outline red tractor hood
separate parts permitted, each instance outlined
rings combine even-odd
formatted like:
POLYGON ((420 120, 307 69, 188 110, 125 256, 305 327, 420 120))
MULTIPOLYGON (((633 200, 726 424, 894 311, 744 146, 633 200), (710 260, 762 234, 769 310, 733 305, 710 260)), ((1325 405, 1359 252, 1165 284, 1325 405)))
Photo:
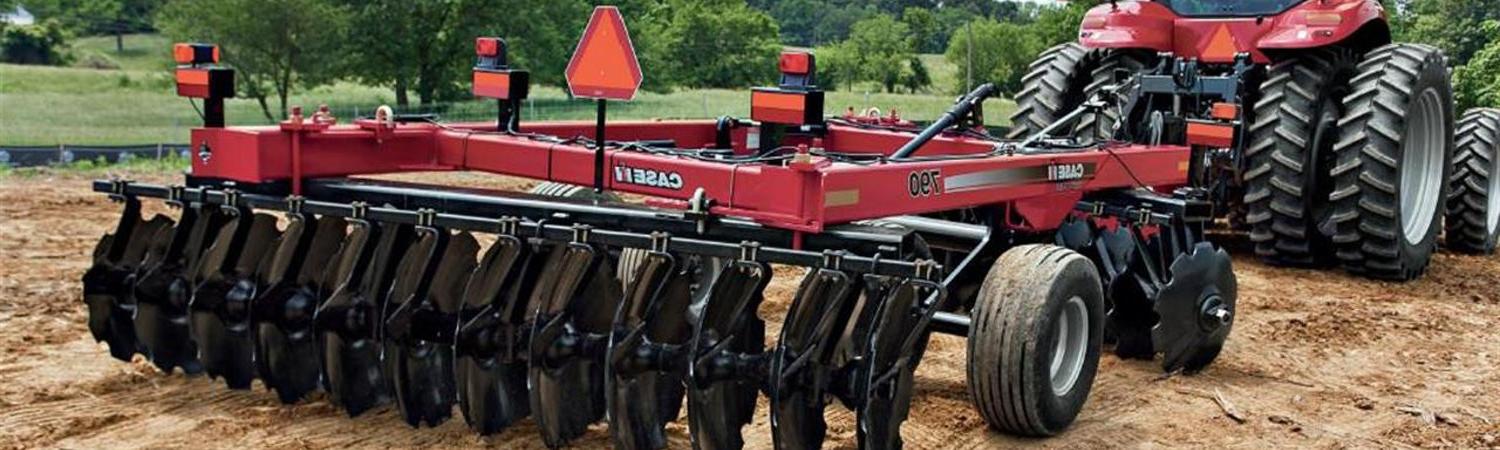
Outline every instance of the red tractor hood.
POLYGON ((1127 48, 1155 50, 1212 63, 1232 63, 1237 53, 1248 52, 1257 63, 1270 62, 1265 52, 1280 49, 1313 48, 1340 43, 1371 23, 1384 24, 1385 12, 1377 0, 1329 0, 1325 1, 1307 1, 1278 15, 1259 17, 1182 17, 1163 4, 1152 2, 1125 1, 1097 6, 1086 14, 1081 27, 1079 39, 1084 46, 1092 48, 1127 48))

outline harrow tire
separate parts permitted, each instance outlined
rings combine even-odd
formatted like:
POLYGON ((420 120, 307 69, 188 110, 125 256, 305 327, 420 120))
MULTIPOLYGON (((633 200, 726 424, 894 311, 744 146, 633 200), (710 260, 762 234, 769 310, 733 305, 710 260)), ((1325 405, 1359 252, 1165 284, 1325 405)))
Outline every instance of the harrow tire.
POLYGON ((1074 420, 1089 396, 1100 356, 1104 317, 1102 285, 1096 268, 1088 259, 1070 250, 1050 245, 1025 245, 1008 251, 992 266, 981 288, 968 338, 968 382, 971 396, 984 419, 994 429, 1015 435, 1041 437, 1055 435, 1066 429, 1074 420), (1068 324, 1086 323, 1084 335, 1069 331, 1068 324))
POLYGON ((1267 263, 1290 266, 1320 266, 1332 263, 1332 237, 1318 228, 1330 213, 1329 196, 1333 189, 1331 167, 1334 161, 1333 146, 1341 113, 1339 101, 1345 93, 1357 61, 1354 52, 1338 48, 1323 48, 1298 52, 1271 65, 1254 108, 1254 119, 1248 131, 1247 170, 1245 174, 1247 217, 1256 254, 1267 263))
POLYGON ((1090 72, 1085 61, 1090 52, 1077 43, 1065 43, 1044 51, 1030 66, 1023 80, 1022 90, 1016 96, 1017 110, 1011 117, 1012 128, 1008 136, 1013 139, 1024 138, 1042 130, 1082 103, 1085 98, 1084 89, 1088 84, 1090 72))
POLYGON ((1453 157, 1453 98, 1446 57, 1435 47, 1413 44, 1390 44, 1369 52, 1361 63, 1344 103, 1345 113, 1339 124, 1341 137, 1336 146, 1335 189, 1330 196, 1335 208, 1330 220, 1338 257, 1347 271, 1367 277, 1401 281, 1414 279, 1425 273, 1437 244, 1453 157))
POLYGON ((1472 254, 1494 254, 1500 237, 1500 109, 1483 108, 1467 111, 1458 124, 1457 146, 1447 203, 1446 247, 1457 252, 1472 254))

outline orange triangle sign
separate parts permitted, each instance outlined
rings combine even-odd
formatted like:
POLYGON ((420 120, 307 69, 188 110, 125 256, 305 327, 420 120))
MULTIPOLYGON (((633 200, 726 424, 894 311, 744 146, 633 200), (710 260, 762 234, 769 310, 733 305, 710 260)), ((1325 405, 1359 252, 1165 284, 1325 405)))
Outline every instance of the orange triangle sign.
POLYGON ((637 57, 627 29, 619 10, 612 6, 599 6, 595 10, 566 70, 566 78, 572 95, 576 97, 611 100, 631 100, 636 94, 643 78, 637 57))
POLYGON ((1210 62, 1232 62, 1239 50, 1234 38, 1227 25, 1221 25, 1217 29, 1204 50, 1201 55, 1202 60, 1210 62))

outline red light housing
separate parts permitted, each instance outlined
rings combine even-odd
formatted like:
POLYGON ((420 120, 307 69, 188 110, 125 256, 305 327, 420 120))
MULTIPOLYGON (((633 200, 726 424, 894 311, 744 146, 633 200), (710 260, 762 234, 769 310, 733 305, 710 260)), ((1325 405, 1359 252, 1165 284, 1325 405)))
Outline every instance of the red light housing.
POLYGON ((812 70, 812 54, 801 52, 785 52, 781 54, 779 66, 781 72, 785 74, 804 75, 810 74, 812 70))
POLYGON ((179 43, 174 45, 173 51, 174 59, 179 65, 217 64, 220 60, 220 52, 218 46, 209 44, 193 43, 179 43))
POLYGON ((475 44, 475 49, 477 56, 493 58, 500 56, 502 48, 501 39, 493 37, 481 37, 476 39, 475 44))

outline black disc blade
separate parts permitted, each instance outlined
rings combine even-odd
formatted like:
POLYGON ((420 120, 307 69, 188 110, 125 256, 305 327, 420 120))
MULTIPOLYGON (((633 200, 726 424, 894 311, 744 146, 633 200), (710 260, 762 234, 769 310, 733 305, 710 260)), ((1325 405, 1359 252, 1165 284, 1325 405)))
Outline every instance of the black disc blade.
POLYGON ((770 267, 764 264, 750 261, 733 261, 728 263, 713 281, 703 305, 690 347, 691 359, 687 383, 690 436, 696 449, 737 449, 743 447, 742 428, 752 420, 761 383, 765 376, 762 368, 737 366, 731 362, 755 358, 764 354, 765 325, 756 312, 771 276, 770 267))
POLYGON ((105 235, 96 246, 93 265, 83 275, 83 297, 89 313, 88 326, 95 339, 108 345, 110 354, 117 359, 128 362, 136 353, 141 352, 141 346, 135 334, 133 319, 135 308, 132 292, 136 274, 152 248, 164 250, 165 234, 171 231, 172 221, 164 216, 156 216, 147 222, 140 219, 138 202, 127 201, 127 207, 120 225, 114 234, 105 235))
POLYGON ((610 429, 615 449, 659 449, 668 446, 665 426, 679 416, 684 394, 683 375, 685 348, 692 330, 685 318, 691 303, 697 272, 691 263, 679 267, 677 259, 666 252, 649 252, 642 255, 639 271, 630 275, 631 283, 616 315, 606 367, 610 429))
POLYGON ((1155 303, 1155 309, 1161 320, 1150 332, 1157 347, 1163 354, 1163 369, 1169 373, 1179 370, 1191 373, 1206 367, 1217 357, 1232 328, 1237 296, 1237 281, 1232 270, 1232 262, 1227 252, 1208 243, 1199 243, 1188 253, 1174 261, 1170 269, 1171 279, 1161 291, 1155 303))
POLYGON ((909 415, 915 368, 925 348, 928 333, 924 326, 935 307, 927 302, 941 288, 931 283, 907 280, 892 288, 877 308, 870 331, 862 374, 864 391, 863 400, 857 411, 858 435, 861 448, 872 449, 886 449, 901 448, 903 442, 900 433, 900 428, 909 415))
POLYGON ((323 380, 331 402, 344 408, 351 417, 391 401, 391 392, 382 362, 382 348, 380 332, 385 301, 394 277, 397 263, 410 245, 413 233, 411 227, 403 225, 362 223, 351 220, 352 230, 339 257, 338 288, 315 312, 314 323, 322 354, 323 380))
POLYGON ((831 398, 828 381, 832 379, 836 370, 834 359, 841 335, 849 322, 858 292, 851 277, 843 272, 829 269, 817 269, 809 272, 800 285, 784 321, 780 337, 771 357, 769 387, 771 402, 771 422, 775 444, 779 448, 821 448, 827 427, 823 411, 831 398))
POLYGON ((211 377, 222 377, 230 389, 248 389, 255 375, 252 337, 249 330, 249 304, 259 287, 254 273, 268 250, 274 246, 277 234, 275 217, 262 214, 252 214, 246 209, 228 225, 224 226, 200 262, 201 280, 194 290, 190 305, 189 327, 205 372, 211 377))
POLYGON ((251 306, 251 325, 253 330, 256 371, 268 388, 274 390, 283 403, 295 403, 319 388, 321 379, 318 348, 313 329, 314 312, 320 303, 325 269, 333 262, 344 239, 345 223, 342 219, 293 215, 275 250, 260 274, 267 286, 258 293, 251 306))
POLYGON ((522 357, 526 349, 520 344, 524 334, 517 331, 530 329, 519 326, 525 319, 525 311, 530 289, 535 286, 548 252, 532 252, 530 246, 515 236, 503 235, 487 251, 465 288, 462 321, 454 341, 456 390, 459 407, 470 428, 483 435, 497 433, 530 414, 530 403, 527 386, 527 363, 522 357))
MULTIPOLYGON (((458 325, 458 311, 465 283, 474 267, 478 246, 472 235, 463 234, 441 239, 432 254, 437 256, 437 262, 428 261, 416 289, 407 293, 413 271, 422 259, 432 258, 420 250, 428 239, 425 232, 419 229, 419 239, 403 261, 401 273, 392 290, 393 299, 407 298, 386 320, 386 358, 389 376, 393 383, 398 408, 409 424, 436 426, 450 418, 456 401, 454 365, 453 334, 458 325)), ((447 231, 435 230, 441 238, 447 231)))
POLYGON ((549 275, 556 271, 556 276, 545 276, 533 293, 533 303, 536 307, 528 354, 531 408, 545 443, 552 447, 559 447, 582 435, 589 425, 603 419, 606 408, 604 388, 604 358, 613 314, 621 296, 619 283, 614 275, 615 270, 603 251, 588 245, 574 243, 564 248, 560 261, 548 268, 549 275))
POLYGON ((135 331, 149 360, 166 373, 180 367, 185 373, 196 374, 202 370, 189 329, 188 306, 196 279, 197 263, 212 238, 229 218, 216 209, 199 210, 195 207, 184 208, 183 217, 172 231, 167 249, 160 260, 149 261, 137 279, 134 291, 136 307, 134 322, 135 331))

